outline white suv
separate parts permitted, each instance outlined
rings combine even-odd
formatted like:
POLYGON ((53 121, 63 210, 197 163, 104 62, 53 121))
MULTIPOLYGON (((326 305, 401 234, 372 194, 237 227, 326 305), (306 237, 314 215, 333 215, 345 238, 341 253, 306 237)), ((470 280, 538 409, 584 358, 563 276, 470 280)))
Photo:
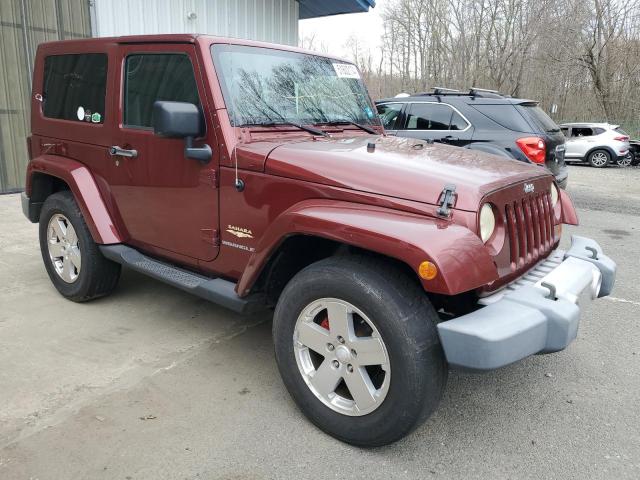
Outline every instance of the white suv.
POLYGON ((567 140, 565 146, 565 162, 587 162, 592 166, 598 168, 604 167, 613 162, 625 167, 629 163, 627 155, 629 148, 629 136, 616 125, 604 123, 570 123, 559 125, 567 140))

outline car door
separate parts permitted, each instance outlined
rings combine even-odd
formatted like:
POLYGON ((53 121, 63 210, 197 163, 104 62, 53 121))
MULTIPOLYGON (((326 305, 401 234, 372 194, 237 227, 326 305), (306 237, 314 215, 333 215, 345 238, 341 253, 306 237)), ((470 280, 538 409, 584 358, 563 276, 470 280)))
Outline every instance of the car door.
POLYGON ((458 110, 447 104, 434 102, 412 102, 407 107, 402 127, 398 129, 397 136, 437 141, 458 146, 464 146, 471 142, 472 136, 472 127, 470 123, 458 110))
POLYGON ((216 177, 218 158, 215 151, 210 162, 206 164, 184 157, 185 140, 180 138, 162 138, 154 134, 152 124, 153 103, 158 100, 195 103, 203 110, 206 126, 204 138, 196 139, 195 146, 204 144, 217 145, 211 121, 211 106, 207 105, 202 74, 193 44, 138 44, 122 46, 119 64, 120 95, 116 100, 119 116, 114 145, 122 152, 112 156, 109 183, 115 205, 133 245, 142 249, 196 264, 198 260, 213 260, 218 254, 218 195, 216 177))
POLYGON ((565 158, 584 158, 587 153, 590 149, 593 142, 593 129, 589 127, 577 126, 572 126, 571 129, 570 136, 565 145, 565 158))

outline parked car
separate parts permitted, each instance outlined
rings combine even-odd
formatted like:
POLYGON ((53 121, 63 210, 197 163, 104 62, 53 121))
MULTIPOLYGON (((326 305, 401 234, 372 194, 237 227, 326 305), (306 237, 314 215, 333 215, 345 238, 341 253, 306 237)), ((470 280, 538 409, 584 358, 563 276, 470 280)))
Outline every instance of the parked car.
MULTIPOLYGON (((241 313, 274 307, 273 328, 276 361, 287 390, 312 423, 343 441, 366 446, 383 445, 401 438, 430 416, 442 398, 449 366, 489 371, 537 353, 560 351, 576 338, 581 306, 576 300, 608 296, 615 281, 615 264, 594 240, 573 235, 568 251, 558 250, 563 224, 578 224, 573 204, 546 169, 473 151, 416 139, 386 136, 355 64, 286 47, 236 39, 184 34, 74 40, 39 44, 35 59, 28 169, 21 207, 30 221, 39 223, 40 248, 46 270, 55 288, 67 299, 81 303, 113 292, 124 266, 241 313)), ((252 352, 241 358, 251 368, 252 352)))
POLYGON ((379 114, 387 131, 397 136, 436 141, 543 166, 553 173, 559 186, 565 189, 568 179, 568 171, 564 163, 564 138, 559 128, 535 101, 511 98, 492 91, 475 88, 464 92, 436 87, 432 92, 384 99, 376 102, 379 114))
POLYGON ((601 168, 615 162, 624 166, 628 164, 625 158, 629 150, 629 136, 619 126, 606 123, 565 123, 559 126, 567 139, 565 146, 565 161, 570 162, 588 162, 592 167, 601 168))

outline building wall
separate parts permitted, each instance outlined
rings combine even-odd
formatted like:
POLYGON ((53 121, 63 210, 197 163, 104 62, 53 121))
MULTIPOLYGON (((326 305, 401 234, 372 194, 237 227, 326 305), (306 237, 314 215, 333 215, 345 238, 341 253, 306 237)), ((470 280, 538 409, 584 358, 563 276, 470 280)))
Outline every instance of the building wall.
POLYGON ((23 187, 27 161, 26 136, 29 131, 31 80, 34 55, 38 44, 47 41, 90 37, 89 9, 87 0, 0 0, 0 192, 12 191, 23 187))
POLYGON ((177 33, 199 33, 244 38, 291 45, 298 45, 298 2, 294 0, 101 0, 93 0, 91 10, 94 36, 114 36, 134 34, 177 33))

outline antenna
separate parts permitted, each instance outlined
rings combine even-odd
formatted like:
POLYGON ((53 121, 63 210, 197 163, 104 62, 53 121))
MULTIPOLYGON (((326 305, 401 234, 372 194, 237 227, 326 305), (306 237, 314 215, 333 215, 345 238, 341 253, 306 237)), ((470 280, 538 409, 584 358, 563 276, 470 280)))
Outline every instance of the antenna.
POLYGON ((237 143, 234 147, 234 153, 233 151, 234 156, 235 178, 234 186, 238 192, 242 192, 244 190, 245 186, 244 182, 243 180, 239 178, 238 171, 237 145, 237 143))

